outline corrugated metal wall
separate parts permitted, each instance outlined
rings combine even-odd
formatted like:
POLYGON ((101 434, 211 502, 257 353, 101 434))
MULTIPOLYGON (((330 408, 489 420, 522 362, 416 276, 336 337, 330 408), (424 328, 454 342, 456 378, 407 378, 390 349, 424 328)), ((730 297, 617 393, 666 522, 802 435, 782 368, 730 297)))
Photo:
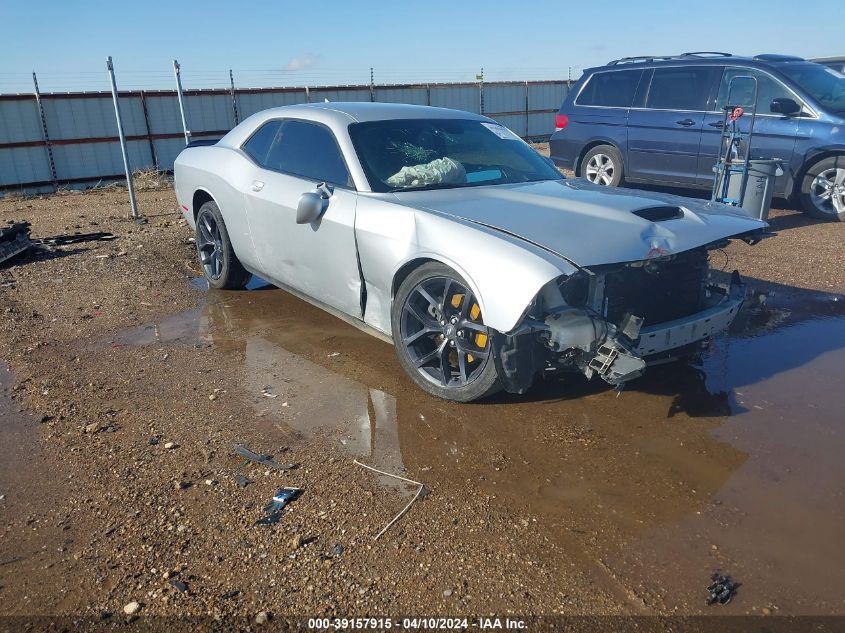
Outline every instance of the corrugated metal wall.
MULTIPOLYGON (((0 95, 0 191, 21 190, 29 192, 48 191, 57 186, 90 184, 99 180, 121 177, 124 172, 111 93, 50 93, 40 95, 44 118, 43 125, 37 101, 33 95, 0 95)), ((554 130, 554 115, 567 93, 567 83, 562 81, 512 82, 412 85, 346 86, 306 88, 237 89, 234 96, 227 90, 197 90, 184 92, 186 116, 193 138, 222 136, 235 125, 235 108, 240 121, 258 111, 272 107, 308 102, 335 101, 376 101, 438 106, 486 114, 526 138, 545 138, 554 130)), ((175 158, 185 145, 178 100, 175 91, 135 91, 120 93, 120 105, 132 168, 170 170, 175 158)))

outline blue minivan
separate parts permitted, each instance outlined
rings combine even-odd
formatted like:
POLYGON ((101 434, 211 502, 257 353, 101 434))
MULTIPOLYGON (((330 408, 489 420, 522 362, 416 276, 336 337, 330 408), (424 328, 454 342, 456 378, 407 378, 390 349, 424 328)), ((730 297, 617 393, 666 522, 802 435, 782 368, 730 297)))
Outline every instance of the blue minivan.
MULTIPOLYGON (((748 76, 756 77, 757 111, 750 157, 782 159, 785 173, 776 179, 774 195, 799 203, 806 213, 817 218, 845 221, 845 76, 826 66, 785 55, 761 55, 751 58, 708 52, 665 57, 636 57, 612 61, 606 66, 588 69, 573 86, 556 117, 556 130, 550 140, 550 157, 560 167, 567 168, 597 184, 616 186, 626 182, 712 190, 724 116, 722 109, 730 96, 731 105, 753 106, 755 88, 748 76)), ((747 132, 750 116, 738 120, 740 129, 747 132)))

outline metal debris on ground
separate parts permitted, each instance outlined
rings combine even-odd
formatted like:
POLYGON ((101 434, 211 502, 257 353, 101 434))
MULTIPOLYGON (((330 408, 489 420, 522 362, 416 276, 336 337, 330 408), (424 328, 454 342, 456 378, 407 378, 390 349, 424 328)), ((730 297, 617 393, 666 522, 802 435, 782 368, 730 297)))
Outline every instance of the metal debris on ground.
POLYGON ((277 523, 281 518, 283 509, 292 501, 297 499, 302 494, 302 489, 294 487, 285 487, 278 490, 270 502, 264 507, 265 517, 256 521, 256 525, 271 525, 277 523))
POLYGON ((29 249, 34 243, 29 237, 31 223, 25 222, 19 222, 17 223, 11 223, 5 227, 0 229, 0 262, 5 261, 29 249))
POLYGON ((393 478, 418 486, 417 492, 408 504, 386 525, 375 535, 374 540, 377 540, 394 524, 408 511, 413 504, 427 492, 425 487, 422 483, 399 476, 394 474, 379 470, 353 459, 353 463, 372 471, 393 478))
POLYGON ((289 464, 280 464, 272 460, 272 456, 258 454, 240 445, 235 445, 235 452, 247 460, 255 462, 267 467, 273 468, 278 470, 285 471, 297 468, 298 464, 291 463, 289 464))
POLYGON ((57 235, 37 240, 38 243, 54 246, 65 245, 93 241, 110 241, 117 238, 114 234, 106 232, 95 232, 91 233, 78 233, 57 235))
POLYGON ((727 604, 732 600, 737 588, 742 584, 731 580, 730 576, 724 576, 714 571, 711 577, 712 584, 707 587, 708 595, 706 602, 708 606, 716 603, 723 604, 727 604))

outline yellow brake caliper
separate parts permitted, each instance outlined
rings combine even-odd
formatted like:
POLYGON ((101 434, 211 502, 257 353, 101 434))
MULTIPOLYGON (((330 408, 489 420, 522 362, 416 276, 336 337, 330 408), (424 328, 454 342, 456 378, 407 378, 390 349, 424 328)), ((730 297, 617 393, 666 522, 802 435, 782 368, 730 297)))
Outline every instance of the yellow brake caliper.
MULTIPOLYGON (((478 348, 483 349, 486 347, 488 337, 485 333, 477 332, 475 335, 475 343, 478 348)), ((472 321, 478 321, 481 314, 480 309, 477 303, 473 303, 469 312, 469 316, 472 321)), ((461 306, 464 296, 463 294, 456 294, 452 296, 450 303, 456 309, 461 306)), ((471 354, 467 354, 467 362, 473 362, 475 359, 471 354)))

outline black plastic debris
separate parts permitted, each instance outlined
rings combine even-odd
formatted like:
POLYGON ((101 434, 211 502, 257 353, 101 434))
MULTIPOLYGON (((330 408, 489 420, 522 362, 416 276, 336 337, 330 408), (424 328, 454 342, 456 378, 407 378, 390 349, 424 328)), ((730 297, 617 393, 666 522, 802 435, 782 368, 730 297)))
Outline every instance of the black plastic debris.
POLYGON ((283 510, 289 502, 296 500, 302 494, 302 489, 293 487, 286 487, 278 490, 270 502, 264 507, 265 517, 256 521, 256 525, 272 525, 276 523, 281 519, 283 510))
POLYGON ((707 605, 720 604, 728 604, 732 599, 737 589, 742 584, 732 580, 729 576, 724 576, 716 572, 711 575, 712 584, 707 587, 708 595, 706 602, 707 605))
POLYGON ((258 454, 240 445, 235 445, 235 452, 245 459, 262 465, 271 468, 284 471, 297 468, 298 464, 280 464, 272 460, 272 456, 258 454))
POLYGON ((21 222, 17 223, 11 223, 4 227, 0 228, 0 263, 5 261, 29 249, 33 244, 29 236, 30 230, 30 223, 26 222, 21 222))

